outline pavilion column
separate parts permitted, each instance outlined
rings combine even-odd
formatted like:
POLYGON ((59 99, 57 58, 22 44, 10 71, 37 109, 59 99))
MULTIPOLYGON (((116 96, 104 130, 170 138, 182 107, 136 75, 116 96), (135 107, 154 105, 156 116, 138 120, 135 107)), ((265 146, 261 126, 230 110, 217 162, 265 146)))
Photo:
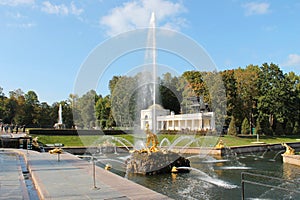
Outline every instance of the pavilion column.
POLYGON ((211 129, 214 130, 215 130, 215 117, 214 113, 212 113, 211 124, 211 129))
POLYGON ((201 119, 203 118, 199 119, 199 127, 201 131, 203 128, 203 119, 201 119))
POLYGON ((192 125, 191 130, 195 130, 195 126, 194 128, 195 124, 195 120, 193 118, 192 120, 192 124, 191 127, 192 125))

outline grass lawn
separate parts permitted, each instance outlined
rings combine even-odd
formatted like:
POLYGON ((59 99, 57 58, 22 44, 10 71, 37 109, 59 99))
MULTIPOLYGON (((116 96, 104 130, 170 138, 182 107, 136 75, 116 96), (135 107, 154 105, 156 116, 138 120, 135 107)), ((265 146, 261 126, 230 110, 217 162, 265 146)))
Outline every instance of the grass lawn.
MULTIPOLYGON (((44 144, 49 144, 60 143, 64 144, 65 147, 76 146, 87 146, 94 145, 98 142, 96 141, 101 141, 103 142, 105 136, 61 136, 53 135, 55 136, 47 135, 30 135, 33 137, 31 138, 38 137, 38 141, 44 144)), ((130 135, 116 135, 113 137, 121 137, 126 139, 130 141, 133 141, 133 137, 130 135)), ((109 137, 111 136, 107 136, 105 137, 109 137)), ((116 144, 119 145, 121 144, 116 144)))
MULTIPOLYGON (((226 136, 221 138, 224 142, 226 146, 236 146, 251 145, 255 145, 251 142, 256 142, 257 140, 256 136, 252 137, 244 137, 246 138, 240 137, 230 136, 226 136)), ((300 142, 299 140, 295 140, 299 138, 300 140, 300 136, 279 136, 275 137, 269 136, 260 136, 259 139, 260 142, 263 142, 267 144, 276 144, 294 142, 300 142)))
MULTIPOLYGON (((32 135, 33 138, 38 136, 38 141, 44 144, 48 144, 61 143, 67 147, 72 146, 87 146, 101 144, 112 136, 60 136, 54 135, 56 136, 42 135, 32 135)), ((219 139, 223 140, 224 144, 229 147, 232 146, 255 145, 250 142, 254 142, 257 140, 256 137, 237 137, 227 135, 223 137, 207 136, 206 137, 200 136, 195 136, 195 139, 198 142, 194 142, 189 146, 206 146, 210 147, 215 146, 219 139)), ((259 141, 264 142, 268 144, 276 144, 294 142, 300 142, 300 140, 295 140, 300 138, 300 136, 279 136, 275 137, 267 136, 260 136, 259 141)), ((125 143, 128 146, 132 146, 125 141, 127 140, 131 143, 134 143, 134 139, 133 135, 115 135, 114 137, 127 139, 119 142, 114 140, 109 140, 119 146, 122 146, 121 142, 125 143)), ((159 142, 166 138, 172 143, 180 136, 188 136, 186 135, 158 135, 159 142)), ((190 142, 193 135, 184 139, 175 146, 183 146, 190 142)), ((138 139, 146 141, 146 138, 138 138, 138 139)), ((167 145, 167 142, 163 144, 163 145, 167 145)))

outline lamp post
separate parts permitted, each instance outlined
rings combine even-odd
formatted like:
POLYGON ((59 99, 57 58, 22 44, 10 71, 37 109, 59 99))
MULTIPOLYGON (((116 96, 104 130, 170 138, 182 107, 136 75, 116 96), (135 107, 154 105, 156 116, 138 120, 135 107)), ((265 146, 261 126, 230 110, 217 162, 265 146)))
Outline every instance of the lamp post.
POLYGON ((98 189, 96 185, 96 176, 95 163, 95 159, 93 155, 91 156, 92 160, 92 166, 93 170, 92 168, 93 172, 93 189, 98 189))

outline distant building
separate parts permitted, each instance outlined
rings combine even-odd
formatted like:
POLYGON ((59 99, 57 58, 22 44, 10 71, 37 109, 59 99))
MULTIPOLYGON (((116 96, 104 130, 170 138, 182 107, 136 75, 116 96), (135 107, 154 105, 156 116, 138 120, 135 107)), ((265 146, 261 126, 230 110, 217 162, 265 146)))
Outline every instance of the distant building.
MULTIPOLYGON (((153 115, 155 115, 157 120, 158 115, 159 116, 166 116, 170 115, 170 110, 166 109, 164 109, 161 105, 157 104, 149 106, 149 108, 144 110, 141 110, 141 129, 144 130, 147 123, 149 124, 149 129, 152 130, 153 130, 153 115), (155 108, 155 113, 154 111, 155 108)), ((157 128, 156 128, 156 130, 161 130, 157 128)), ((157 124, 156 127, 158 127, 157 124)))
POLYGON ((156 130, 188 130, 192 131, 209 130, 215 130, 215 119, 214 112, 200 112, 189 114, 175 114, 169 110, 165 109, 161 106, 157 104, 152 105, 147 109, 141 111, 141 129, 145 130, 145 126, 148 122, 149 128, 153 130, 153 117, 155 114, 156 120, 156 130), (153 111, 155 107, 155 112, 153 111))

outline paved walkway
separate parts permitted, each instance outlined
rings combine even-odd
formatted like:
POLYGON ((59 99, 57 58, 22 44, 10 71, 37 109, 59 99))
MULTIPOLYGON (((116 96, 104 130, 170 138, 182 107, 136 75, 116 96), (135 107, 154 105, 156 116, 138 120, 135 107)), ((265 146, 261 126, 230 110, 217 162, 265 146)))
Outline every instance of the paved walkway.
MULTIPOLYGON (((3 152, 16 152, 24 155, 25 159, 28 163, 28 167, 41 199, 93 199, 160 199, 171 199, 165 196, 128 180, 103 169, 99 167, 95 167, 96 177, 96 184, 97 188, 94 188, 93 175, 93 165, 71 154, 66 153, 60 154, 60 161, 58 162, 57 155, 53 155, 48 153, 41 153, 33 151, 21 150, 9 150, 7 149, 3 152)), ((2 163, 0 154, 1 175, 0 173, 0 199, 24 199, 29 198, 25 196, 22 181, 22 174, 19 161, 16 159, 9 159, 8 163, 6 158, 2 163), (5 180, 1 178, 6 177, 5 180)))
POLYGON ((0 149, 0 199, 14 199, 16 200, 29 199, 22 172, 20 162, 18 155, 5 151, 1 151, 0 149))

